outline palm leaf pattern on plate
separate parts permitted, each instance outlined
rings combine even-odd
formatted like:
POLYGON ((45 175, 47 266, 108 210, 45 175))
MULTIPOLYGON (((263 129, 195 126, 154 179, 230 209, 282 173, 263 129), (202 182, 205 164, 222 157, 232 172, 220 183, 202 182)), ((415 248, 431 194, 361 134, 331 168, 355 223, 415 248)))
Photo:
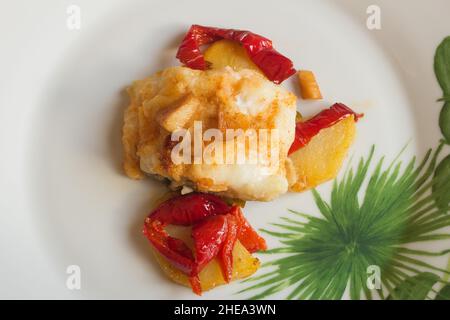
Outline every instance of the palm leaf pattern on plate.
POLYGON ((450 215, 446 214, 450 209, 437 206, 436 199, 450 196, 450 174, 434 175, 437 159, 443 147, 442 143, 435 152, 429 151, 418 167, 414 158, 402 169, 402 161, 394 160, 387 168, 383 169, 384 159, 379 160, 372 174, 368 175, 370 165, 373 161, 374 148, 372 148, 367 159, 361 159, 355 171, 349 169, 341 180, 334 182, 330 202, 326 202, 315 189, 313 193, 315 202, 322 216, 321 218, 291 210, 291 217, 282 217, 283 223, 273 223, 281 231, 267 230, 262 231, 279 239, 283 246, 268 251, 269 254, 287 254, 286 256, 265 264, 265 267, 275 267, 273 271, 251 279, 257 283, 242 291, 247 291, 258 288, 265 289, 251 298, 263 298, 289 287, 293 288, 287 298, 308 299, 341 299, 349 283, 350 298, 359 299, 363 295, 370 300, 374 296, 367 286, 367 267, 373 265, 378 266, 381 270, 381 279, 384 290, 377 290, 378 295, 384 299, 386 291, 395 298, 396 294, 394 289, 413 275, 420 275, 423 271, 449 273, 447 271, 422 261, 419 257, 446 255, 450 250, 433 252, 411 249, 408 244, 420 242, 449 240, 450 236, 444 229, 450 226, 450 215), (362 201, 358 200, 366 179, 367 183, 362 201), (440 188, 431 193, 432 186, 441 183, 440 188))
MULTIPOLYGON (((450 123, 441 126, 444 138, 435 151, 430 149, 419 164, 415 158, 405 164, 397 158, 386 166, 383 157, 374 164, 374 146, 366 158, 361 158, 356 168, 348 168, 342 179, 334 181, 329 203, 316 190, 312 191, 316 205, 322 216, 317 217, 290 209, 290 216, 281 218, 282 222, 271 224, 277 229, 261 231, 280 240, 281 247, 267 251, 268 254, 284 254, 280 257, 263 265, 272 270, 244 282, 250 285, 240 292, 258 292, 250 298, 255 299, 265 298, 286 289, 289 293, 287 299, 341 299, 347 289, 351 299, 367 298, 396 299, 450 299, 449 271, 426 262, 423 258, 448 255, 450 235, 448 231, 450 224, 449 206, 450 198, 450 155, 439 161, 442 151, 449 138, 445 134, 450 123), (377 266, 380 271, 381 287, 371 291, 367 284, 369 266, 377 266), (433 251, 416 249, 418 244, 432 241, 438 247, 447 245, 447 250, 433 251), (439 282, 442 288, 439 292, 433 289, 439 282)), ((441 87, 449 78, 447 73, 450 62, 450 36, 438 47, 435 63, 435 70, 442 70, 437 74, 441 87)), ((444 97, 450 89, 444 88, 444 97)))

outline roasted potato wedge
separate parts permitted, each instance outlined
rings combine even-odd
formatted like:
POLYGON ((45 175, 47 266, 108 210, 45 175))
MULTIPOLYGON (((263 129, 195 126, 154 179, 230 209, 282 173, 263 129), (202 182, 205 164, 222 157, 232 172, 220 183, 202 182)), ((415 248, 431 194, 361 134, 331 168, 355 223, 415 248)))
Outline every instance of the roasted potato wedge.
POLYGON ((304 70, 300 70, 297 74, 298 76, 301 95, 303 99, 308 100, 318 100, 322 99, 322 95, 320 89, 313 72, 312 71, 304 70))
POLYGON ((330 127, 322 130, 315 136, 311 140, 307 145, 295 152, 289 157, 292 162, 295 177, 290 187, 290 191, 299 192, 313 188, 320 184, 336 177, 346 155, 348 150, 354 139, 356 131, 355 121, 353 116, 349 116, 330 127))
POLYGON ((251 61, 247 54, 245 50, 239 43, 229 40, 221 40, 214 43, 209 47, 207 49, 204 54, 204 59, 209 63, 211 68, 215 69, 219 69, 228 66, 232 68, 237 71, 243 69, 251 69, 262 73, 260 69, 251 61))
MULTIPOLYGON (((259 260, 251 255, 239 241, 237 241, 233 250, 233 280, 245 278, 256 272, 260 264, 259 260)), ((224 279, 220 265, 217 258, 209 262, 199 275, 202 291, 206 291, 218 286, 226 283, 224 279)), ((163 271, 169 278, 175 282, 185 286, 190 287, 188 276, 180 271, 169 263, 166 258, 155 250, 153 250, 155 256, 159 264, 163 271)))

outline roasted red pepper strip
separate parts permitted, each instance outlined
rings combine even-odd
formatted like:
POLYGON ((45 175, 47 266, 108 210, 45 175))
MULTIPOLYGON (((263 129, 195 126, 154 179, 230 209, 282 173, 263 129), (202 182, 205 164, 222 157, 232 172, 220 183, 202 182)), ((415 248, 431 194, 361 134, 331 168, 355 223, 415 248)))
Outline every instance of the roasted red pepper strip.
POLYGON ((225 240, 220 254, 221 258, 221 265, 224 278, 226 282, 230 282, 232 280, 233 272, 233 251, 235 243, 237 239, 240 228, 240 226, 236 217, 230 214, 226 214, 227 222, 228 227, 227 236, 225 240))
POLYGON ((163 228, 163 225, 158 221, 153 221, 147 218, 145 222, 144 231, 143 231, 145 235, 158 252, 159 252, 169 260, 173 265, 184 273, 191 275, 195 270, 196 265, 192 257, 187 257, 184 248, 180 252, 175 248, 169 244, 171 238, 163 228))
POLYGON ((182 63, 191 68, 195 69, 204 70, 208 67, 200 48, 202 46, 223 39, 227 39, 241 43, 248 54, 249 58, 258 66, 268 79, 278 84, 293 75, 296 71, 293 67, 292 61, 279 53, 273 48, 271 40, 251 32, 242 30, 216 28, 197 25, 192 25, 183 39, 176 56, 182 63))
POLYGON ((193 292, 198 295, 201 295, 202 291, 201 287, 201 283, 198 275, 194 276, 189 277, 189 281, 193 292))
POLYGON ((194 259, 193 254, 191 250, 182 240, 169 236, 167 239, 168 248, 178 253, 184 257, 192 260, 194 259))
POLYGON ((225 215, 211 217, 204 220, 195 225, 192 230, 192 237, 194 242, 196 257, 196 273, 198 273, 215 257, 219 254, 227 237, 228 229, 228 220, 225 215))
POLYGON ((312 118, 304 122, 297 122, 296 126, 294 143, 293 142, 288 153, 289 155, 308 144, 311 139, 320 132, 320 130, 327 128, 332 126, 341 120, 349 116, 353 115, 355 122, 364 115, 362 114, 358 114, 348 107, 341 103, 336 103, 328 109, 321 112, 312 118))
POLYGON ((155 248, 174 266, 189 276, 191 287, 195 293, 201 294, 201 287, 198 275, 208 262, 216 257, 220 258, 221 265, 224 278, 227 282, 232 279, 233 263, 232 253, 236 239, 239 239, 250 252, 265 249, 265 243, 249 225, 238 206, 229 207, 225 201, 215 195, 195 193, 190 194, 169 199, 164 202, 149 215, 145 222, 144 233, 155 248), (194 241, 195 257, 192 252, 183 241, 170 236, 164 229, 169 224, 188 226, 192 225, 192 236, 194 241))
POLYGON ((159 221, 166 224, 181 225, 191 225, 202 220, 207 217, 214 215, 220 215, 228 213, 230 210, 230 206, 219 197, 210 194, 196 193, 191 193, 173 198, 172 198, 164 202, 155 210, 149 216, 151 219, 159 221))
POLYGON ((267 246, 265 240, 257 234, 257 232, 253 229, 245 218, 239 206, 234 206, 231 213, 237 218, 240 227, 238 235, 238 238, 242 245, 251 253, 262 250, 266 250, 267 246))

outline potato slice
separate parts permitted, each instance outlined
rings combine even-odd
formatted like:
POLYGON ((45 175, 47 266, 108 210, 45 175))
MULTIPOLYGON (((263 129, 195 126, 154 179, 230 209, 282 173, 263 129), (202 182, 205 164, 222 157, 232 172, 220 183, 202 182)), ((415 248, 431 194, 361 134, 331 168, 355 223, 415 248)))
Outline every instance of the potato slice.
POLYGON ((262 74, 261 70, 251 61, 242 45, 236 42, 229 40, 222 40, 215 42, 205 51, 204 56, 205 61, 209 62, 212 69, 219 69, 228 66, 232 68, 237 71, 244 69, 251 69, 259 72, 262 74))
POLYGON ((320 89, 313 72, 312 71, 304 70, 300 70, 297 74, 298 76, 301 95, 303 99, 308 100, 317 100, 322 99, 322 95, 320 89))
MULTIPOLYGON (((260 264, 259 260, 251 255, 239 241, 236 241, 233 251, 233 280, 245 278, 256 272, 260 264)), ((223 277, 219 261, 216 257, 201 271, 199 275, 202 291, 206 291, 218 286, 226 283, 223 277)), ((154 249, 153 251, 158 262, 163 271, 169 278, 175 282, 185 286, 190 287, 188 276, 170 264, 167 259, 154 249)))
POLYGON ((349 116, 330 127, 322 130, 304 147, 295 152, 289 157, 292 162, 296 177, 291 180, 295 181, 290 185, 290 191, 299 192, 313 188, 318 185, 337 176, 346 154, 354 139, 356 131, 355 121, 353 116, 349 116))

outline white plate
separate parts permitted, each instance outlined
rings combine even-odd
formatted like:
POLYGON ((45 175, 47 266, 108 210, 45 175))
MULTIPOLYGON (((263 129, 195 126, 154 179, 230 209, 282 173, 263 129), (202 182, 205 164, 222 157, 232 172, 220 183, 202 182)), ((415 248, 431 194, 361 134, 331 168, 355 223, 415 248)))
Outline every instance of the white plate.
MULTIPOLYGON (((408 148, 403 155, 407 160, 413 155, 423 156, 427 149, 436 146, 441 136, 437 123, 440 106, 434 102, 443 94, 436 82, 432 67, 435 48, 450 31, 450 4, 447 0, 419 1, 376 1, 381 9, 381 30, 368 30, 366 9, 373 2, 364 0, 320 1, 174 1, 73 1, 81 10, 81 29, 71 31, 67 26, 69 1, 48 1, 35 2, 14 1, 3 5, 0 15, 1 45, 0 76, 1 92, 0 120, 1 161, 0 198, 0 298, 124 298, 163 299, 196 298, 189 290, 174 284, 165 278, 152 258, 146 239, 140 234, 142 222, 153 199, 164 190, 160 184, 150 180, 138 182, 129 179, 122 173, 120 134, 123 110, 127 102, 122 90, 131 82, 177 62, 174 57, 181 36, 192 23, 251 30, 272 39, 277 49, 293 60, 297 67, 314 70, 326 98, 322 108, 336 101, 343 101, 367 116, 358 124, 358 135, 351 153, 358 157, 366 154, 374 143, 378 154, 391 159, 409 142, 408 148), (81 290, 69 290, 66 285, 68 265, 78 265, 81 269, 81 290)), ((318 214, 310 192, 286 195, 270 203, 248 203, 245 214, 256 228, 266 227, 290 208, 318 214)), ((244 285, 237 283, 204 294, 204 298, 244 298, 248 296, 234 294, 244 285)), ((307 116, 319 111, 317 104, 301 103, 298 108, 307 116)), ((327 199, 332 185, 328 183, 317 188, 327 199)), ((277 240, 267 237, 270 248, 276 246, 277 240)), ((443 256, 436 264, 446 266, 443 256)), ((283 298, 286 294, 280 293, 272 297, 283 298)), ((260 256, 263 261, 271 257, 260 256)))

